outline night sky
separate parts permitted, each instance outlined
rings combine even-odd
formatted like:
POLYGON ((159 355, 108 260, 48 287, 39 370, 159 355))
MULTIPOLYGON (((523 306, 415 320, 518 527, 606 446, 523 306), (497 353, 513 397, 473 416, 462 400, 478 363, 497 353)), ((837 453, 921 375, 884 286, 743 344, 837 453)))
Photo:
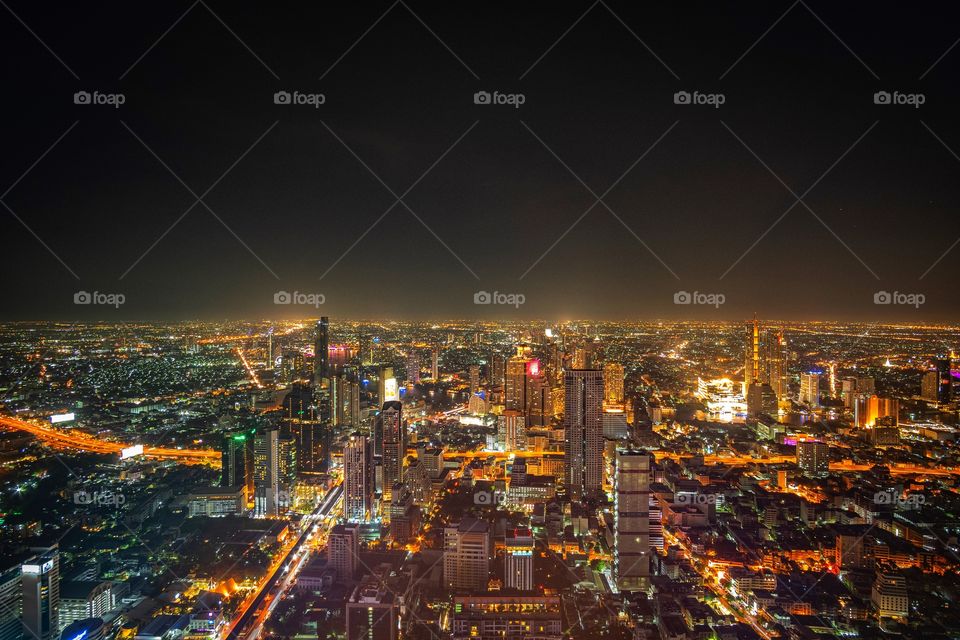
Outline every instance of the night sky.
POLYGON ((4 287, 0 319, 154 320, 329 316, 358 318, 741 319, 754 314, 775 319, 957 320, 960 244, 932 266, 960 237, 960 97, 958 89, 960 23, 945 3, 824 2, 578 3, 365 3, 346 12, 302 3, 50 3, 3 0, 0 15, 4 108, 0 181, 4 287), (524 294, 523 306, 474 305, 474 293, 481 290, 524 294), (273 304, 276 291, 324 294, 322 308, 273 304), (76 291, 124 294, 123 307, 73 304, 76 291), (724 294, 722 307, 673 304, 677 291, 724 294), (922 306, 873 304, 877 291, 923 294, 922 306), (673 103, 677 91, 723 94, 721 107, 673 103), (323 106, 273 104, 277 91, 325 95, 323 106), (524 94, 524 105, 473 104, 477 91, 524 94), (924 95, 922 106, 873 104, 877 91, 924 95), (73 103, 76 91, 124 95, 122 106, 73 103))

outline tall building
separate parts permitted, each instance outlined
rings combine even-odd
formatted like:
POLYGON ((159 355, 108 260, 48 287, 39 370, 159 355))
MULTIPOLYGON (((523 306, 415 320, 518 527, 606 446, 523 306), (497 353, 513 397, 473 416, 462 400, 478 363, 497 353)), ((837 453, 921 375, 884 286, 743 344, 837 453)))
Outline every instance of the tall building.
POLYGON ((279 514, 280 468, 279 429, 267 429, 256 434, 254 441, 254 515, 259 518, 274 517, 279 514))
POLYGON ((344 448, 344 460, 343 464, 344 474, 344 518, 349 522, 361 523, 369 520, 373 512, 374 480, 374 474, 372 452, 368 438, 358 433, 351 435, 344 448))
POLYGON ((878 425, 885 426, 899 426, 899 401, 895 398, 880 397, 875 395, 857 397, 854 409, 854 422, 857 427, 866 428, 871 428, 878 425))
POLYGON ((921 397, 930 402, 939 402, 939 376, 938 371, 926 371, 922 376, 921 381, 921 397))
POLYGON ((444 529, 444 580, 447 587, 456 590, 476 592, 485 590, 489 579, 489 565, 491 553, 491 541, 488 523, 474 518, 463 518, 459 524, 448 526, 444 529))
POLYGON ((80 581, 63 581, 60 586, 60 608, 59 621, 61 628, 80 620, 92 618, 103 618, 113 607, 112 588, 113 584, 109 581, 89 580, 80 581))
POLYGON ((59 619, 60 597, 59 562, 59 551, 56 545, 43 549, 35 549, 36 555, 21 565, 22 590, 22 622, 28 636, 36 640, 56 640, 59 636, 60 628, 59 619))
POLYGON ((292 505, 298 471, 297 442, 292 436, 287 435, 279 437, 277 442, 278 512, 285 513, 292 505))
POLYGON ((383 499, 388 502, 391 498, 393 485, 403 481, 403 465, 406 455, 407 444, 406 429, 403 422, 402 411, 402 405, 398 400, 384 403, 380 416, 382 424, 383 441, 382 450, 383 478, 383 499))
POLYGON ((526 422, 528 426, 545 426, 550 424, 553 413, 552 391, 549 383, 549 379, 537 359, 531 359, 526 363, 525 372, 526 385, 525 404, 526 422))
POLYGON ((502 354, 496 353, 492 353, 490 360, 488 382, 491 387, 503 387, 504 383, 506 362, 502 354))
POLYGON ((378 400, 381 405, 385 403, 399 400, 399 392, 398 383, 393 371, 393 367, 381 367, 378 376, 378 400))
POLYGON ((952 401, 953 397, 951 370, 951 360, 949 357, 937 358, 935 364, 938 377, 938 389, 937 398, 939 403, 948 403, 952 401))
POLYGON ((226 434, 223 439, 221 447, 221 487, 243 487, 247 498, 253 495, 254 489, 254 460, 253 449, 254 431, 241 432, 226 434))
POLYGON ((524 591, 529 591, 533 589, 534 579, 534 539, 530 529, 516 529, 507 533, 505 540, 505 555, 504 588, 513 589, 524 591))
POLYGON ((797 465, 801 472, 808 477, 826 477, 829 473, 829 448, 828 444, 820 441, 809 440, 798 442, 796 446, 797 465))
POLYGON ((469 393, 471 396, 477 393, 480 389, 480 369, 479 365, 470 365, 468 369, 469 385, 469 393))
POLYGON ((604 365, 604 402, 610 405, 622 405, 624 402, 624 378, 625 374, 623 365, 615 362, 609 362, 604 365))
POLYGON ((897 618, 906 619, 909 614, 909 600, 905 577, 894 570, 885 568, 878 571, 871 593, 871 600, 880 618, 897 618))
POLYGON ((339 580, 344 581, 352 580, 356 573, 359 561, 358 555, 359 551, 359 525, 353 524, 338 524, 333 527, 328 535, 327 558, 327 566, 335 570, 339 580))
POLYGON ((563 423, 565 431, 565 479, 571 499, 576 500, 599 495, 602 489, 603 461, 603 429, 602 406, 604 390, 603 371, 596 369, 570 369, 564 373, 564 414, 563 423))
POLYGON ((518 347, 517 352, 507 360, 505 369, 504 402, 505 409, 526 412, 526 384, 527 364, 530 358, 527 351, 522 347, 518 347))
POLYGON ((498 422, 499 440, 502 442, 504 451, 526 450, 526 430, 525 419, 523 413, 513 410, 505 410, 498 418, 498 422))
POLYGON ((413 384, 420 384, 420 360, 419 355, 416 350, 411 349, 408 353, 406 363, 407 381, 413 384))
POLYGON ((748 387, 747 394, 747 398, 748 416, 755 417, 762 415, 776 415, 778 410, 777 396, 770 384, 766 383, 754 383, 748 387))
POLYGON ((314 367, 315 383, 319 385, 322 379, 330 377, 329 364, 329 321, 327 317, 321 317, 316 326, 315 333, 314 367))
POLYGON ((431 351, 431 376, 433 381, 439 381, 439 349, 435 346, 431 351))
POLYGON ((801 381, 799 401, 811 407, 816 407, 820 406, 820 375, 815 373, 803 373, 801 376, 801 381))
POLYGON ((748 326, 748 333, 746 341, 745 356, 744 379, 744 394, 754 382, 763 382, 761 370, 761 365, 760 330, 758 321, 755 314, 753 321, 748 326))
POLYGON ((17 563, 6 568, 0 575, 0 640, 20 640, 24 636, 21 621, 21 612, 23 591, 22 582, 22 569, 21 564, 17 563))
POLYGON ((650 491, 651 457, 643 452, 618 450, 616 454, 614 522, 614 574, 620 590, 645 590, 649 587, 651 556, 650 527, 650 491))
POLYGON ((782 330, 773 338, 768 341, 769 348, 767 357, 768 375, 768 381, 777 399, 782 400, 787 397, 789 389, 788 356, 787 343, 782 330))

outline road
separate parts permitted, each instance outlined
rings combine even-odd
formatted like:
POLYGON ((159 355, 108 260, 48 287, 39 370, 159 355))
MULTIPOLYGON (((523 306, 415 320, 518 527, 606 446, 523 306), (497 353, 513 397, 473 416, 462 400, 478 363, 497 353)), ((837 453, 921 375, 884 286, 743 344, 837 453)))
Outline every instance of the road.
POLYGON ((238 611, 232 624, 224 636, 226 640, 254 640, 259 636, 268 617, 280 600, 279 596, 293 583, 309 556, 309 544, 320 532, 324 524, 324 519, 342 503, 343 487, 342 482, 331 489, 321 504, 305 520, 303 531, 297 539, 273 566, 256 591, 244 603, 238 611))

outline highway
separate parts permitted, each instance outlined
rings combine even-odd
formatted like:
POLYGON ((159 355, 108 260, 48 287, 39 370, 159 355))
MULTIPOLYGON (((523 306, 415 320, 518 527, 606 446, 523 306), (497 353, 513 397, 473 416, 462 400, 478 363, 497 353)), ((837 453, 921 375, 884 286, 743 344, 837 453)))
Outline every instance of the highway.
POLYGON ((305 518, 305 524, 302 532, 297 539, 274 565, 253 595, 247 598, 236 614, 235 621, 228 629, 224 636, 225 640, 254 640, 259 636, 268 617, 280 600, 279 596, 293 583, 309 556, 309 544, 321 531, 324 524, 323 520, 334 511, 336 507, 342 503, 343 486, 341 481, 326 496, 320 506, 305 518))

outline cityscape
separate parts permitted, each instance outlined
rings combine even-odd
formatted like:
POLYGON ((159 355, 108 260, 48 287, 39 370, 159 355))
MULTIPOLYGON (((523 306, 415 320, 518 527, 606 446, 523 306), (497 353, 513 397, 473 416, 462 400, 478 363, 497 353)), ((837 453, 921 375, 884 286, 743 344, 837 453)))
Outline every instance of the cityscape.
POLYGON ((797 0, 655 3, 614 0, 304 3, 201 0, 72 2, 0 0, 3 153, 0 158, 0 640, 960 640, 960 119, 960 13, 948 3, 882 3, 797 0))

